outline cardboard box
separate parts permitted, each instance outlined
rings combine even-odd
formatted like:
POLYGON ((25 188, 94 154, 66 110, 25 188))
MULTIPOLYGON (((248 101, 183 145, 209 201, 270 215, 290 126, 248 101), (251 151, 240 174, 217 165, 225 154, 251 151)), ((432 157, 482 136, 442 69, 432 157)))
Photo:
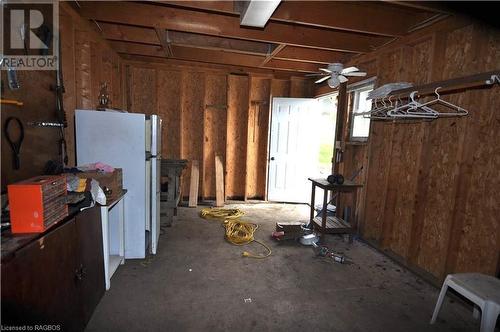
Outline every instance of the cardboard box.
POLYGON ((111 189, 111 194, 106 198, 114 198, 120 195, 123 189, 123 183, 122 168, 115 168, 112 173, 108 173, 97 171, 92 171, 76 173, 75 175, 81 178, 89 178, 94 179, 99 182, 100 187, 106 192, 105 188, 111 189))

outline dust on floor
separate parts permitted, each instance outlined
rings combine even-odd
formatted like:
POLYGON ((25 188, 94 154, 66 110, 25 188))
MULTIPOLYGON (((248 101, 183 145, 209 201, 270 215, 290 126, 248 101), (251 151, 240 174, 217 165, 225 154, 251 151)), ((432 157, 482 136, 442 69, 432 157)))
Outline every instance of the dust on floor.
POLYGON ((264 248, 255 243, 244 247, 234 246, 224 240, 224 230, 219 222, 202 219, 198 216, 200 208, 181 208, 172 227, 163 227, 157 255, 143 260, 129 260, 117 270, 111 281, 111 288, 102 299, 87 327, 87 331, 349 331, 478 331, 480 322, 472 320, 472 314, 462 305, 447 299, 436 324, 431 326, 429 322, 439 291, 362 242, 347 243, 339 236, 328 235, 321 238, 323 243, 350 258, 354 264, 344 265, 316 257, 312 249, 293 242, 275 242, 269 238, 277 221, 307 221, 310 207, 302 205, 261 203, 263 204, 235 204, 225 206, 240 208, 246 212, 244 219, 259 224, 255 237, 266 242, 274 252, 269 258, 261 260, 241 257, 242 251, 265 252, 264 248))

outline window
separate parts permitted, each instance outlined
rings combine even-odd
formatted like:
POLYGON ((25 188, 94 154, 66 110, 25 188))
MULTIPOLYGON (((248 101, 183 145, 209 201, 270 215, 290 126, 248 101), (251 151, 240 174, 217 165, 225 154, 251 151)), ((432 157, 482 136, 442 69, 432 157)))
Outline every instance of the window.
POLYGON ((368 139, 370 126, 370 119, 364 117, 360 115, 356 116, 356 113, 360 113, 365 112, 370 110, 372 105, 371 100, 367 100, 369 92, 373 90, 373 82, 369 82, 371 83, 359 85, 351 90, 353 103, 351 118, 351 126, 350 135, 351 141, 365 141, 368 139))

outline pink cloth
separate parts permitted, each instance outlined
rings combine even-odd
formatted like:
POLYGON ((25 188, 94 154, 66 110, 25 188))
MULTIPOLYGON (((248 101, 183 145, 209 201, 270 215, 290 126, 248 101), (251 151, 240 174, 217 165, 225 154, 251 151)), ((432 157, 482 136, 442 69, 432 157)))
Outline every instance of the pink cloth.
POLYGON ((101 162, 97 162, 95 163, 87 164, 79 166, 77 166, 78 169, 82 171, 89 171, 96 170, 101 171, 107 173, 111 173, 114 171, 114 167, 111 166, 101 162))

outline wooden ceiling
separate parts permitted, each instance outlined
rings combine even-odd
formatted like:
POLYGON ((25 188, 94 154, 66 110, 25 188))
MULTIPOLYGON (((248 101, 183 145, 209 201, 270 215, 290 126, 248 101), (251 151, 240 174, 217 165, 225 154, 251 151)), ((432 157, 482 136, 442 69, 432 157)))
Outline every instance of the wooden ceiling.
POLYGON ((163 58, 165 62, 182 60, 193 62, 290 72, 296 74, 316 72, 318 68, 332 62, 344 62, 354 55, 369 52, 399 37, 430 24, 448 15, 443 9, 431 2, 353 2, 331 1, 282 1, 264 29, 244 27, 240 26, 239 14, 233 1, 175 1, 129 2, 104 1, 94 2, 75 2, 75 7, 84 18, 94 21, 104 36, 118 53, 128 59, 150 59, 157 62, 163 58))

